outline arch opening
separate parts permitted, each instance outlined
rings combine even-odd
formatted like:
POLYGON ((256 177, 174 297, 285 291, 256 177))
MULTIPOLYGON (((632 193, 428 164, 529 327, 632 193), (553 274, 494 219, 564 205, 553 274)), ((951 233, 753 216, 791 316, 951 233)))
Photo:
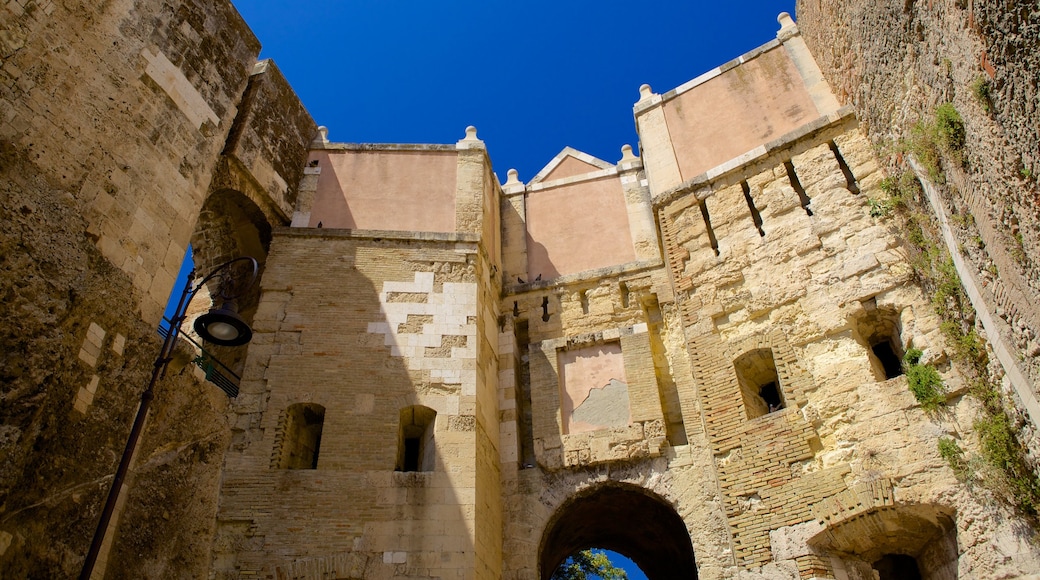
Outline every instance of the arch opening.
POLYGON ((734 361, 734 368, 740 389, 742 399, 748 419, 753 419, 786 407, 774 358, 771 348, 764 348, 750 351, 743 354, 734 361))
POLYGON ((946 580, 957 577, 958 557, 957 531, 953 510, 945 506, 930 504, 902 504, 873 508, 830 523, 825 529, 807 541, 814 549, 843 561, 846 567, 872 571, 881 580, 946 580))
POLYGON ((650 580, 662 580, 670 578, 697 578, 697 573, 692 542, 685 524, 671 505, 655 494, 638 486, 614 483, 601 485, 576 495, 558 509, 544 531, 540 551, 540 578, 548 580, 559 565, 574 553, 591 548, 605 549, 623 555, 637 565, 650 580))
MULTIPOLYGON (((232 189, 218 189, 208 197, 202 207, 190 243, 197 275, 204 276, 222 264, 236 258, 250 256, 257 261, 262 276, 272 237, 272 226, 261 209, 247 195, 232 189)), ((247 271, 232 271, 227 278, 215 277, 190 305, 184 328, 198 341, 199 337, 190 330, 196 318, 206 312, 219 301, 222 280, 231 280, 240 283, 250 278, 247 271)), ((251 325, 259 302, 260 286, 259 279, 256 284, 238 289, 224 289, 234 296, 233 307, 245 322, 251 325)), ((206 344, 205 348, 209 355, 235 375, 241 375, 247 349, 206 344)))
POLYGON ((893 308, 878 307, 875 298, 863 302, 864 312, 853 321, 853 330, 860 343, 867 347, 871 367, 876 380, 881 381, 890 379, 903 375, 902 358, 905 353, 901 336, 902 332, 899 313, 893 308))
POLYGON ((415 405, 401 409, 398 437, 398 450, 395 470, 403 472, 434 471, 436 463, 436 449, 434 443, 435 425, 437 412, 433 409, 420 405, 415 405))
POLYGON ((325 407, 315 403, 297 403, 288 407, 283 415, 276 438, 276 447, 277 451, 275 467, 281 469, 317 469, 325 412, 325 407))

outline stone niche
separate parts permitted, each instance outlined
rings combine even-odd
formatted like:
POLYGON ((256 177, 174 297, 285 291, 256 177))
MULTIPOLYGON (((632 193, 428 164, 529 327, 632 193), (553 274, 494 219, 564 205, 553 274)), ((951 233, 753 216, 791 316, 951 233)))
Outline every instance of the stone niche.
POLYGON ((645 372, 634 360, 640 349, 634 346, 646 341, 645 325, 640 325, 640 334, 634 334, 631 328, 596 334, 596 340, 557 339, 543 342, 542 349, 555 351, 555 376, 558 380, 557 423, 557 442, 543 441, 543 448, 561 446, 563 467, 575 467, 611 461, 627 460, 660 456, 666 442, 664 422, 652 370, 645 372), (652 413, 644 409, 651 398, 655 406, 652 413))
POLYGON ((631 421, 628 385, 625 373, 624 362, 619 341, 602 344, 560 351, 558 355, 560 378, 562 426, 564 434, 591 432, 603 429, 624 429, 631 421))

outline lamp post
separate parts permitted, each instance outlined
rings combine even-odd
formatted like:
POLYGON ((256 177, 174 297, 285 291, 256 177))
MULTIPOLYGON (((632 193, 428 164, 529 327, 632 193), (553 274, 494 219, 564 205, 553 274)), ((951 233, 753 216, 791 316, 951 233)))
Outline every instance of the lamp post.
POLYGON ((164 376, 176 345, 181 326, 186 318, 187 307, 205 284, 220 275, 219 296, 222 300, 222 305, 197 318, 194 324, 195 331, 206 341, 223 346, 237 346, 246 344, 251 340, 252 332, 248 325, 235 311, 234 300, 255 283, 258 273, 258 263, 253 257, 239 257, 223 263, 194 285, 195 270, 189 274, 159 354, 154 363, 151 379, 141 397, 140 405, 114 478, 96 530, 82 569, 80 580, 88 580, 91 576, 119 496, 120 491, 143 428, 156 383, 164 376), (236 284, 232 277, 232 265, 239 262, 248 262, 252 269, 251 279, 236 292, 236 284))

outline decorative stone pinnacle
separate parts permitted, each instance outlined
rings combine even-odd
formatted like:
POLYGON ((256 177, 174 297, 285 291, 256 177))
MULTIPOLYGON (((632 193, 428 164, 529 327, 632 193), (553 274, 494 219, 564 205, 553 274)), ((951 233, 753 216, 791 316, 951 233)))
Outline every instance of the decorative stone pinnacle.
POLYGON ((789 13, 785 12, 781 12, 776 19, 781 26, 781 30, 795 26, 795 23, 789 13))
POLYGON ((653 96, 653 92, 649 84, 644 84, 639 87, 640 95, 640 100, 644 100, 649 98, 653 96))
POLYGON ((520 184, 518 177, 518 171, 515 169, 509 169, 507 173, 507 181, 505 185, 509 185, 520 184))
POLYGON ((466 134, 465 141, 475 141, 479 140, 477 136, 477 130, 475 126, 470 125, 466 129, 466 134))
POLYGON ((636 160, 639 158, 634 155, 631 145, 626 144, 621 147, 622 157, 619 163, 623 163, 636 160))
POLYGON ((328 143, 328 128, 325 126, 319 126, 318 129, 319 138, 323 143, 328 143))

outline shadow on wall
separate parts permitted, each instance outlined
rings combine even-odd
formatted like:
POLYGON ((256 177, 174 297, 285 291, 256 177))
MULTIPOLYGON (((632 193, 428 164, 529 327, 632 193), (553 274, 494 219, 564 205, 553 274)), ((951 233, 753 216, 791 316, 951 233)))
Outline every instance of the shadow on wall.
POLYGON ((397 567, 473 570, 476 551, 472 504, 479 495, 465 466, 473 464, 479 431, 452 399, 459 390, 415 365, 415 358, 443 357, 462 346, 429 347, 416 343, 434 323, 423 312, 440 299, 445 282, 435 262, 439 249, 412 245, 410 241, 362 239, 335 229, 292 228, 276 236, 268 262, 240 396, 235 406, 237 428, 227 455, 214 555, 214 572, 218 577, 244 567, 288 577, 314 577, 332 568, 345 577, 382 577, 397 567), (272 507, 260 513, 255 509, 258 503, 272 507))
POLYGON ((527 239, 528 267, 527 276, 523 281, 531 282, 554 279, 560 276, 560 273, 550 256, 547 248, 541 243, 534 240, 529 233, 527 239))

